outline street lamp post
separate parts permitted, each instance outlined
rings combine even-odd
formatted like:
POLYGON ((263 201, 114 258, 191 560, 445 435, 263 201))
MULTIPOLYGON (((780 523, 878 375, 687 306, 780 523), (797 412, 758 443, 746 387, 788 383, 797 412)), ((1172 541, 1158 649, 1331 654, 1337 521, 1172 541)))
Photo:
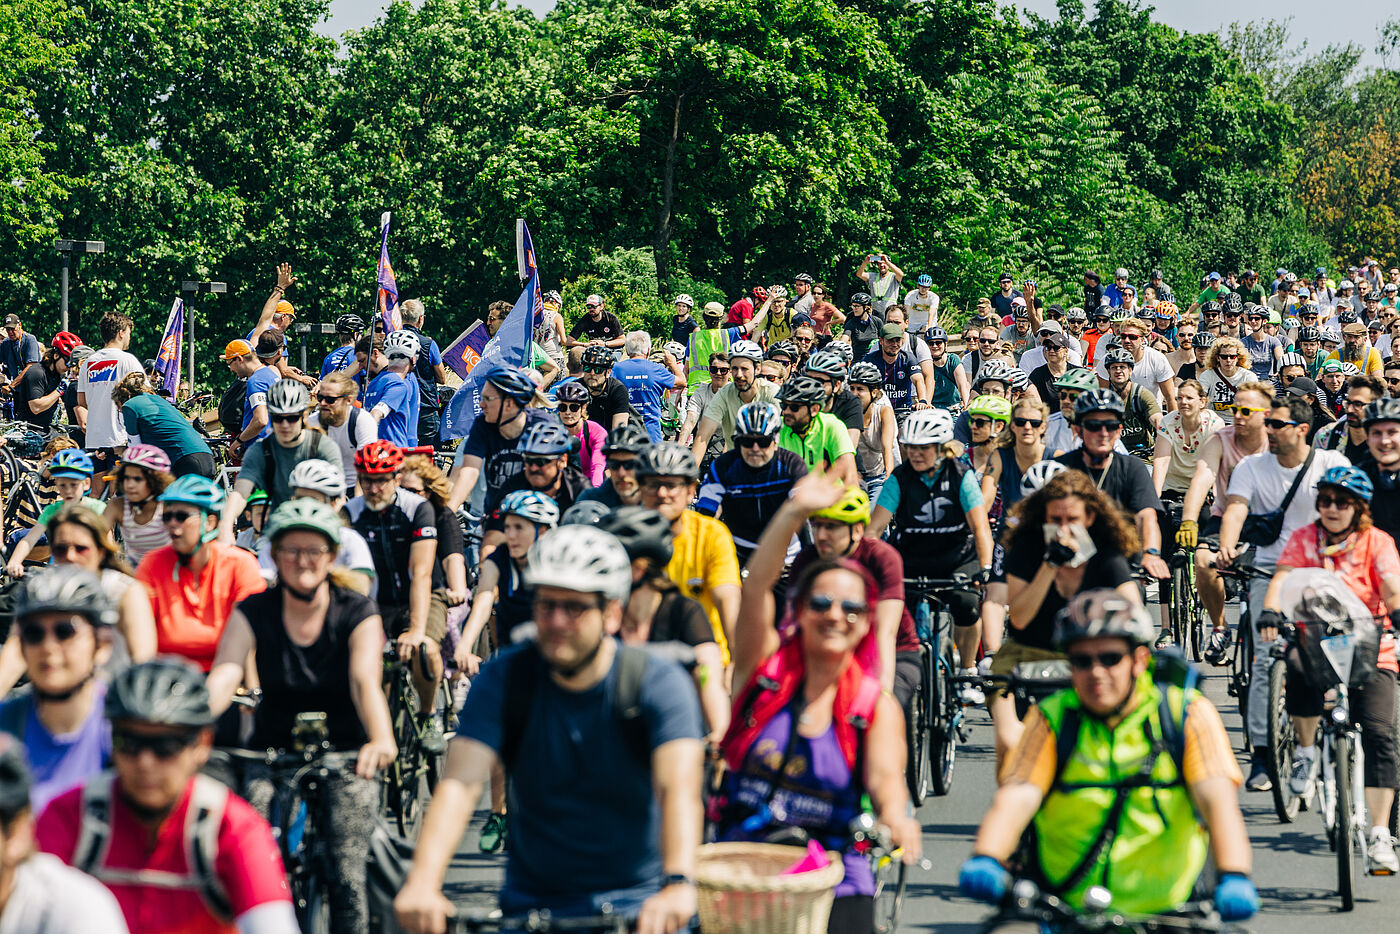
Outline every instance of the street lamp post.
POLYGON ((60 253, 60 280, 61 292, 60 297, 62 330, 69 330, 68 295, 69 291, 69 273, 72 253, 105 253, 105 241, 92 241, 57 239, 53 244, 60 253))
MULTIPOLYGON (((185 317, 189 335, 189 350, 188 355, 190 392, 191 396, 195 395, 195 337, 194 314, 189 299, 185 299, 185 317)), ((201 293, 223 294, 227 292, 227 283, 219 281, 194 281, 186 280, 181 283, 181 292, 194 294, 201 293)), ((178 384, 171 394, 172 400, 178 397, 178 384)))

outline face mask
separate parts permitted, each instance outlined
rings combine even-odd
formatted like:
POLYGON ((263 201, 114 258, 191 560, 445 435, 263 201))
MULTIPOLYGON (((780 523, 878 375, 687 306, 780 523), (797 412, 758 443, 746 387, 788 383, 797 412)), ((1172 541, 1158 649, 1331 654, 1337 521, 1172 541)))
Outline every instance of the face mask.
MULTIPOLYGON (((1083 566, 1097 553, 1097 549, 1085 526, 1080 524, 1073 524, 1068 527, 1073 539, 1074 557, 1064 564, 1065 567, 1076 568, 1083 566)), ((1060 527, 1056 524, 1046 522, 1043 526, 1044 539, 1047 544, 1060 537, 1060 527)))

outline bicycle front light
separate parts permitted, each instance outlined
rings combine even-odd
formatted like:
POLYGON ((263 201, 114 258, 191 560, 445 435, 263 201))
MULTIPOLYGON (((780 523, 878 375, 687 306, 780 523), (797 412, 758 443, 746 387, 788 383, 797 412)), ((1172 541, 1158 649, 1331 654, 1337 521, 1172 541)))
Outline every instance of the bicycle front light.
POLYGON ((1345 703, 1339 703, 1331 709, 1330 715, 1334 724, 1338 726, 1343 726, 1349 722, 1349 713, 1345 703))

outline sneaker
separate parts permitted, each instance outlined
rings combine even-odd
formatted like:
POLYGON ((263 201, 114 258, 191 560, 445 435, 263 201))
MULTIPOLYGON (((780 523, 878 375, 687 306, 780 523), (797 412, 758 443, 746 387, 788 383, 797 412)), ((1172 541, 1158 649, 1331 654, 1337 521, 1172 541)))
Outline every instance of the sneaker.
POLYGON ((1372 829, 1370 843, 1367 853, 1370 875, 1394 875, 1400 871, 1400 862, 1395 851, 1395 841, 1386 828, 1378 827, 1372 829))
POLYGON ((446 742, 440 717, 431 714, 421 719, 422 730, 420 737, 420 746, 427 753, 431 755, 440 755, 445 752, 446 742))
POLYGON ((506 835, 506 818, 505 814, 492 811, 489 815, 482 829, 479 840, 479 850, 484 853, 496 853, 501 851, 504 847, 506 835))
POLYGON ((1251 757, 1251 765, 1250 772, 1245 784, 1247 790, 1255 792, 1268 791, 1272 789, 1272 784, 1264 757, 1261 753, 1255 752, 1251 757))
POLYGON ((985 677, 991 673, 991 668, 994 657, 994 654, 985 654, 979 661, 977 670, 980 675, 985 677))
POLYGON ((1314 757, 1310 756, 1305 757, 1295 754, 1288 782, 1291 794, 1301 797, 1307 794, 1311 785, 1314 757))
POLYGON ((1169 630, 1163 630, 1157 639, 1155 645, 1155 649, 1159 651, 1172 647, 1174 644, 1173 636, 1169 630))
MULTIPOLYGON (((983 691, 978 685, 968 682, 961 682, 957 687, 959 701, 965 706, 977 706, 985 703, 985 695, 983 691)), ((964 678, 977 677, 978 673, 976 668, 958 669, 958 676, 964 678)))
POLYGON ((1213 666, 1220 666, 1226 663, 1229 645, 1229 638, 1227 630, 1222 628, 1211 631, 1203 656, 1205 661, 1213 666))

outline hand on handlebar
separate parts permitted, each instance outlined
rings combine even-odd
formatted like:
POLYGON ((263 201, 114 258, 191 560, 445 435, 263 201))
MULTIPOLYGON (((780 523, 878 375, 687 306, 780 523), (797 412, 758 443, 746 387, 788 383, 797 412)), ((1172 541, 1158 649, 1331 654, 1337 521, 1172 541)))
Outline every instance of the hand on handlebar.
POLYGON ((1141 563, 1144 570, 1155 579, 1160 580, 1166 580, 1170 575, 1170 571, 1165 561, 1160 555, 1144 554, 1141 563))
POLYGON ((1239 554, 1240 549, 1237 545, 1228 545, 1222 541, 1219 545, 1214 563, 1219 568, 1227 568, 1234 563, 1239 554))
POLYGON ((1175 536, 1176 543, 1183 549, 1196 549, 1198 542, 1198 524, 1196 520, 1185 519, 1181 521, 1175 536))
POLYGON ((416 882, 411 876, 394 900, 394 909, 399 926, 412 934, 445 934, 448 918, 455 914, 454 906, 437 888, 416 882))
POLYGON ((959 890, 965 896, 991 904, 997 904, 1003 899, 1011 878, 1010 873, 996 860, 989 856, 981 855, 974 855, 964 862, 959 873, 959 890))
POLYGON ((6 573, 12 578, 18 580, 23 578, 25 574, 25 567, 23 562, 16 559, 12 559, 6 564, 5 569, 6 573))
POLYGON ((1277 611, 1269 609, 1265 609, 1260 611, 1256 624, 1260 642, 1266 644, 1277 640, 1279 629, 1286 621, 1285 617, 1277 611))
POLYGON ((459 642, 454 652, 454 667, 462 674, 468 677, 475 677, 480 669, 483 659, 472 651, 472 647, 463 642, 459 642))
POLYGON ((399 659, 405 663, 411 660, 419 647, 427 644, 428 639, 425 633, 414 633, 410 627, 396 638, 396 646, 399 659))
POLYGON ((387 767, 397 756, 397 747, 392 740, 377 743, 372 740, 360 748, 355 768, 356 776, 367 779, 373 779, 381 769, 387 767))
POLYGON ((917 865, 922 855, 922 826, 915 817, 905 814, 900 814, 887 819, 882 817, 881 822, 888 828, 890 841, 893 848, 902 850, 901 861, 907 865, 917 865))
POLYGON ((1223 873, 1214 893, 1214 903, 1222 921, 1231 922, 1247 920, 1257 912, 1260 906, 1260 900, 1256 887, 1247 876, 1237 873, 1223 873))
POLYGON ((694 885, 678 884, 667 886, 644 902, 639 913, 636 926, 637 934, 672 934, 687 927, 698 910, 697 893, 694 885))

